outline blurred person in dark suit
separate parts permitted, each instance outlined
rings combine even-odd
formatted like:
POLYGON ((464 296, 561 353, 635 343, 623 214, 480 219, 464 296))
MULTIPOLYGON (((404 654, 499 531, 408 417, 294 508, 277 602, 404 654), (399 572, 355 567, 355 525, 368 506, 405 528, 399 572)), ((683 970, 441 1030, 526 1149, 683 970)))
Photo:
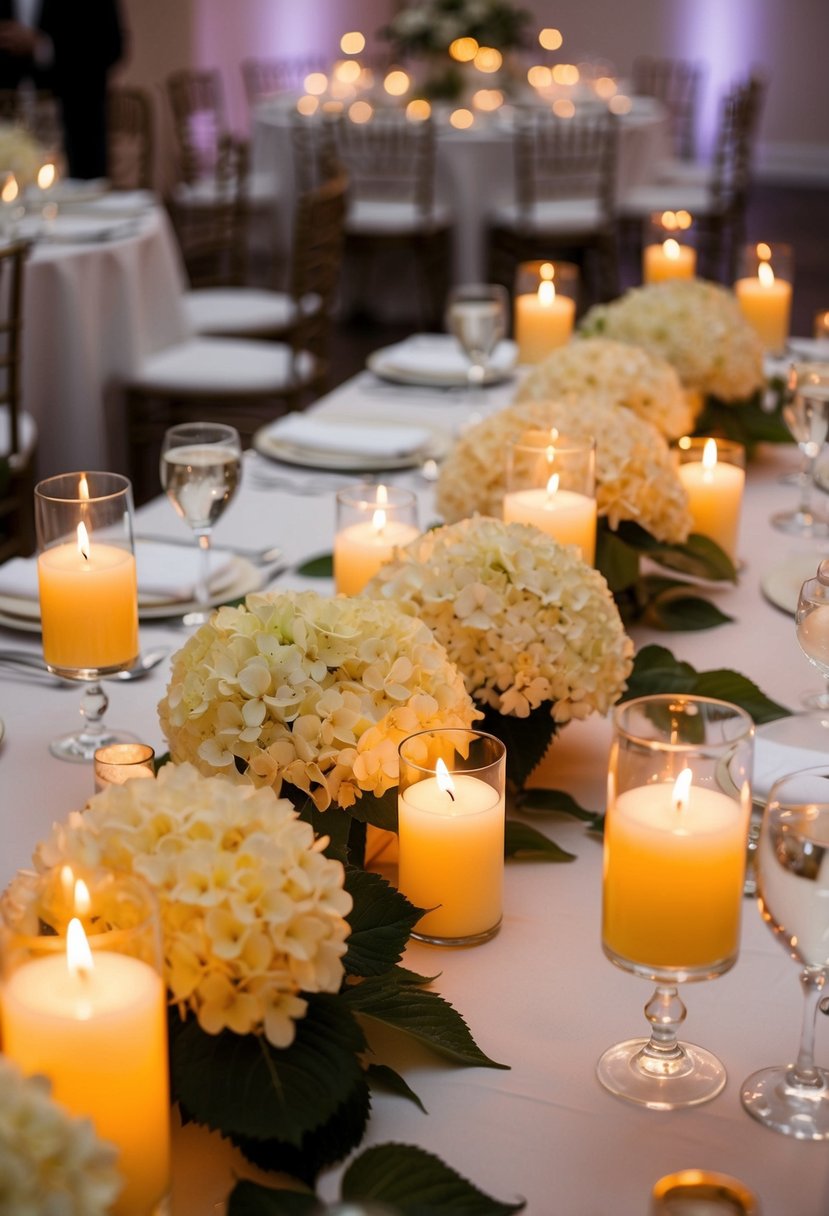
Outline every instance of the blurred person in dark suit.
POLYGON ((16 88, 23 79, 31 79, 37 88, 52 91, 60 105, 68 173, 71 177, 85 179, 105 176, 107 159, 106 100, 109 72, 123 57, 125 41, 118 0, 30 0, 0 0, 0 88, 16 88))

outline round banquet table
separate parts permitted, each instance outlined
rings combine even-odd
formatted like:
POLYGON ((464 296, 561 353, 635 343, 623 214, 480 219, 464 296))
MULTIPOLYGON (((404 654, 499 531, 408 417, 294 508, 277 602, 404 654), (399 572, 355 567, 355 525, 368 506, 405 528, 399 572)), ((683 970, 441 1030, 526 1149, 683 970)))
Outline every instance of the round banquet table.
MULTIPOLYGON (((178 247, 166 212, 156 203, 117 227, 109 239, 74 242, 68 238, 35 241, 25 267, 22 372, 23 403, 38 425, 38 472, 43 477, 77 468, 102 468, 127 472, 122 400, 117 384, 136 372, 145 356, 186 336, 188 329, 181 298, 185 280, 178 247)), ((106 212, 95 213, 90 204, 89 213, 104 220, 106 212)))
MULTIPOLYGON (((453 278, 456 283, 483 281, 486 271, 485 240, 487 217, 496 206, 514 201, 515 179, 512 148, 513 110, 509 105, 493 115, 477 115, 474 125, 463 131, 450 126, 446 111, 436 110, 436 199, 450 206, 454 215, 453 278)), ((290 248, 290 227, 295 191, 290 131, 295 107, 294 97, 281 96, 259 105, 254 113, 252 161, 256 172, 271 179, 278 210, 276 230, 280 253, 284 256, 290 248)), ((670 132, 666 110, 657 99, 646 97, 633 97, 630 111, 619 118, 620 135, 617 168, 617 196, 622 197, 632 188, 654 179, 656 166, 670 155, 670 132)))
MULTIPOLYGON (((644 1216, 655 1180, 690 1166, 732 1174, 758 1192, 764 1216, 825 1216, 829 1210, 829 1155, 825 1144, 803 1143, 766 1130, 741 1111, 738 1086, 755 1069, 792 1058, 797 1042, 802 1001, 795 965, 765 927, 753 902, 745 901, 740 958, 732 971, 717 981, 686 986, 687 1038, 716 1052, 728 1068, 728 1085, 714 1101, 694 1109, 657 1113, 629 1105, 604 1092, 594 1075, 596 1060, 609 1044, 642 1032, 649 985, 613 967, 603 956, 600 941, 601 847, 576 821, 555 817, 542 819, 540 829, 577 856, 569 865, 511 861, 506 868, 504 924, 496 938, 477 948, 446 951, 411 942, 403 965, 436 978, 434 987, 462 1013, 480 1047, 510 1070, 455 1069, 421 1049, 381 1043, 383 1061, 403 1072, 429 1113, 400 1098, 375 1093, 365 1146, 392 1141, 417 1144, 436 1154, 488 1193, 504 1201, 525 1197, 527 1216, 644 1216)), ((761 447, 749 468, 739 548, 744 564, 739 583, 709 593, 733 621, 710 631, 676 634, 634 629, 635 644, 657 642, 702 670, 725 666, 752 677, 768 695, 791 707, 820 680, 798 649, 791 617, 765 599, 760 586, 769 570, 794 554, 816 564, 820 551, 771 529, 769 515, 793 503, 798 490, 779 479, 799 462, 794 447, 761 447)), ((0 670, 0 714, 7 730, 0 752, 3 793, 0 827, 0 885, 8 882, 52 824, 83 804, 93 790, 90 768, 59 762, 47 752, 47 739, 70 726, 77 711, 77 691, 45 687, 0 670)), ((335 490, 344 476, 275 464, 252 451, 246 455, 242 489, 215 529, 215 543, 281 544, 290 563, 331 549, 335 490)), ((316 409, 337 419, 388 418, 456 431, 470 416, 461 394, 386 386, 365 372, 324 399, 316 409)), ((235 1175, 256 1175, 220 1138, 191 1127, 175 1130, 173 1216, 204 1216, 219 1211, 235 1175)), ((610 729, 608 721, 595 716, 566 726, 552 746, 540 777, 546 784, 571 792, 586 808, 603 808, 610 729)), ((155 706, 165 690, 165 666, 137 684, 111 684, 109 720, 163 749, 155 706)), ((189 536, 165 499, 159 499, 138 511, 137 531, 189 536)), ((187 631, 172 621, 142 624, 142 646, 183 644, 187 631)), ((433 487, 414 469, 392 478, 417 490, 423 526, 435 520, 433 487)), ((829 1065, 829 1018, 818 1016, 817 1062, 829 1065)), ((0 628, 1 645, 38 647, 38 637, 0 628)), ((332 588, 287 570, 275 586, 332 588)), ((319 1190, 330 1201, 337 1195, 340 1169, 323 1176, 319 1190)), ((513 384, 487 390, 487 409, 511 399, 513 384)))

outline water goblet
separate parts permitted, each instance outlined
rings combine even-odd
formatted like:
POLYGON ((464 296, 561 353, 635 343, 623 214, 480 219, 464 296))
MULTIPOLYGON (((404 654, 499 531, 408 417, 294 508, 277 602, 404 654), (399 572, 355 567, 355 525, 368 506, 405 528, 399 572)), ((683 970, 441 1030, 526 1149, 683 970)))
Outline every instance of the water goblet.
POLYGON ((801 493, 799 505, 795 509, 774 514, 771 521, 775 528, 792 535, 811 537, 829 537, 829 518, 813 506, 814 475, 817 461, 829 433, 829 363, 811 362, 792 363, 789 374, 786 399, 783 408, 783 418, 803 457, 800 478, 801 493))
POLYGON ((809 708, 823 710, 829 709, 829 559, 825 559, 820 563, 815 577, 804 581, 800 589, 795 616, 797 640, 807 658, 824 676, 826 683, 824 691, 803 697, 803 703, 809 708))
POLYGON ((485 382, 490 358, 495 347, 507 332, 509 292, 499 284, 472 284, 456 287, 449 292, 446 308, 446 327, 459 343, 468 361, 467 382, 470 396, 474 397, 485 382))
POLYGON ((769 1128, 798 1139, 829 1140, 829 1073, 814 1064, 815 1017, 825 996, 829 979, 829 765, 794 773, 780 779, 771 789, 762 824, 756 860, 759 907, 764 920, 794 960, 802 966, 800 977, 804 1000, 800 1043, 796 1063, 764 1068, 750 1075, 741 1089, 741 1102, 750 1115, 769 1128))
POLYGON ((163 440, 160 464, 160 478, 162 486, 178 514, 193 530, 201 554, 195 597, 198 608, 186 614, 184 620, 187 625, 201 625, 210 617, 210 544, 212 528, 235 494, 241 475, 241 441, 238 431, 230 425, 207 422, 182 423, 167 429, 163 440))
POLYGON ((754 730, 750 716, 738 706, 710 698, 665 694, 638 698, 616 707, 609 765, 603 891, 602 944, 606 956, 619 967, 657 985, 645 1008, 652 1035, 619 1043, 604 1053, 596 1069, 600 1082, 615 1095, 653 1109, 665 1110, 700 1104, 718 1095, 726 1081, 725 1068, 713 1054, 694 1044, 678 1041, 677 1030, 687 1013, 677 990, 678 983, 713 979, 728 971, 737 959, 750 804, 754 730))
POLYGON ((43 652, 48 669, 58 676, 86 683, 81 709, 83 728, 54 740, 49 750, 61 760, 92 761, 97 747, 135 739, 133 735, 104 726, 108 700, 100 679, 132 666, 139 655, 137 581, 133 542, 131 482, 119 474, 100 472, 62 474, 39 482, 35 489, 35 515, 38 549, 38 574, 43 652))

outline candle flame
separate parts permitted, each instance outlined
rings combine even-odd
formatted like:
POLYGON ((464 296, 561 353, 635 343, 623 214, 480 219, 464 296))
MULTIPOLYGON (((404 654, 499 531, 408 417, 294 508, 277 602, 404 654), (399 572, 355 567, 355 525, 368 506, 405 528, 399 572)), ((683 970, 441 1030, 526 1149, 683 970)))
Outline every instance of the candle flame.
POLYGON ((68 905, 74 898, 75 879, 72 869, 69 865, 65 864, 61 867, 60 874, 60 881, 63 898, 68 905))
POLYGON ((673 261, 678 260, 680 255, 680 247, 678 242, 673 238, 668 238, 663 243, 663 252, 666 258, 673 261))
POLYGON ((372 518, 372 526, 375 532, 379 535, 384 531, 387 520, 387 511, 380 509, 374 511, 372 518))
POLYGON ((555 267, 553 263, 549 262, 543 262, 540 267, 539 272, 541 280, 553 280, 555 275, 555 267))
POLYGON ((548 497, 552 497, 558 493, 560 478, 559 474, 555 473, 549 477, 546 488, 548 497))
POLYGON ((716 467, 718 460, 718 450, 715 438, 708 438, 704 444, 702 460, 703 469, 707 472, 711 472, 716 467))
POLYGON ((376 487, 376 496, 375 500, 378 506, 386 506, 388 503, 388 494, 387 487, 381 483, 376 487))
POLYGON ((556 292, 554 283, 548 279, 544 279, 539 284, 537 292, 538 302, 540 306, 548 307, 552 305, 555 299, 556 292))
POLYGON ((768 261, 771 259, 772 253, 770 245, 765 242, 759 242, 756 246, 756 254, 758 258, 763 261, 768 261))
POLYGON ((758 278, 760 283, 763 288, 769 288, 773 286, 775 279, 774 273, 770 263, 763 261, 758 264, 758 278))
POLYGON ((91 898, 88 887, 82 879, 78 879, 74 885, 74 904, 75 910, 78 916, 83 916, 89 912, 91 905, 91 898))
POLYGON ((78 489, 80 499, 86 501, 90 500, 90 496, 88 480, 85 473, 82 473, 79 478, 78 489))
POLYGON ((0 193, 0 197, 4 203, 12 203, 17 199, 19 192, 18 184, 14 174, 10 174, 6 180, 0 193))
POLYGON ((453 802, 455 798, 455 789, 454 784, 448 769, 442 758, 438 758, 435 771, 436 781, 440 789, 448 794, 453 802))
POLYGON ((672 805, 674 810, 678 813, 684 812, 687 808, 689 804, 689 793, 691 786, 693 774, 691 768, 685 768, 680 773, 675 782, 672 795, 672 805))
POLYGON ((51 188, 55 181, 56 177, 56 172, 55 165, 50 162, 46 162, 39 170, 37 176, 37 184, 40 189, 45 190, 51 188))
POLYGON ((88 532, 82 520, 77 526, 77 543, 78 549, 83 558, 88 561, 90 556, 90 545, 88 532))
POLYGON ((93 958, 86 934, 80 921, 76 916, 70 920, 67 931, 66 948, 67 965, 70 973, 80 976, 88 975, 94 968, 93 958))

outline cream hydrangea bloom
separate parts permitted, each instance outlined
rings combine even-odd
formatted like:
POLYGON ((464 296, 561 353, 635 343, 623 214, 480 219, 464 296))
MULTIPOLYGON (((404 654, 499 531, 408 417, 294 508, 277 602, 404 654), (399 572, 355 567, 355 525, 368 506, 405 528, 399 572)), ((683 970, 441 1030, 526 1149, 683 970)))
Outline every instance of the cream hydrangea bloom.
POLYGON ((426 626, 391 604, 342 597, 330 599, 308 592, 250 595, 244 607, 219 609, 173 658, 170 684, 158 712, 174 760, 189 760, 205 773, 223 772, 234 779, 281 789, 284 781, 310 794, 322 811, 334 803, 347 808, 364 792, 380 795, 398 783, 398 743, 413 732, 438 726, 469 726, 477 716, 460 676, 426 626), (247 767, 244 778, 237 773, 237 759, 247 767))
POLYGON ((105 1216, 123 1185, 116 1169, 117 1149, 98 1139, 91 1121, 74 1117, 51 1097, 49 1083, 44 1077, 24 1078, 14 1064, 0 1056, 0 1211, 17 1216, 105 1216))
POLYGON ((590 309, 580 324, 580 332, 587 335, 599 335, 641 347, 671 362, 685 386, 727 401, 742 401, 764 384, 762 345, 755 331, 744 318, 732 292, 716 283, 694 279, 669 281, 631 289, 616 300, 590 309))
POLYGON ((562 434, 578 438, 596 436, 596 495, 599 515, 606 517, 614 530, 622 520, 633 520, 658 540, 673 543, 684 542, 693 527, 685 490, 679 478, 666 441, 654 426, 623 407, 586 394, 576 400, 552 402, 520 401, 478 422, 462 434, 442 466, 437 485, 437 507, 448 523, 479 513, 500 518, 505 487, 506 451, 529 430, 557 427, 562 434))
POLYGON ((664 359, 641 348, 622 342, 596 337, 573 341, 556 349, 529 372, 519 386, 515 401, 579 400, 584 394, 605 397, 609 403, 625 406, 654 425, 668 439, 676 439, 692 431, 701 403, 699 395, 685 390, 674 368, 664 359))
MULTIPOLYGON (((322 854, 328 838, 315 839, 312 826, 299 819, 290 802, 266 788, 241 787, 221 777, 204 777, 191 765, 166 764, 155 779, 110 786, 92 798, 83 814, 73 813, 35 852, 38 871, 67 863, 78 869, 110 868, 137 874, 151 884, 160 900, 166 984, 174 1002, 194 1013, 205 1032, 263 1033, 275 1047, 288 1047, 308 1006, 301 992, 337 992, 343 979, 351 897, 343 888, 343 866, 322 854)), ((11 898, 25 898, 25 886, 17 893, 12 886, 11 898)))
POLYGON ((633 649, 603 576, 583 562, 576 547, 560 545, 535 528, 479 516, 426 533, 401 550, 395 560, 383 566, 367 587, 365 594, 405 603, 430 627, 462 674, 471 696, 502 713, 524 718, 541 704, 550 703, 552 717, 559 723, 609 709, 623 691, 632 663, 633 649))
POLYGON ((24 127, 17 123, 0 122, 0 174, 13 172, 20 188, 36 183, 38 172, 45 160, 45 153, 43 149, 24 127))

